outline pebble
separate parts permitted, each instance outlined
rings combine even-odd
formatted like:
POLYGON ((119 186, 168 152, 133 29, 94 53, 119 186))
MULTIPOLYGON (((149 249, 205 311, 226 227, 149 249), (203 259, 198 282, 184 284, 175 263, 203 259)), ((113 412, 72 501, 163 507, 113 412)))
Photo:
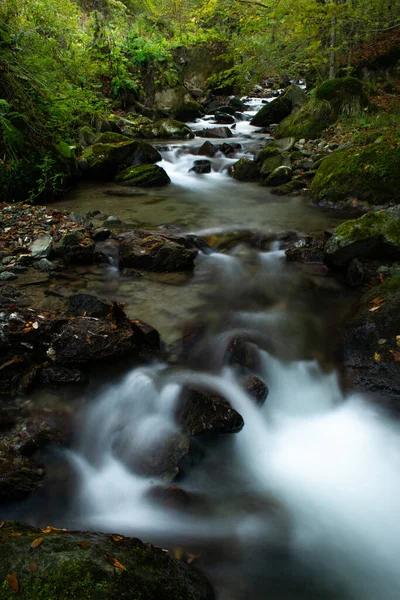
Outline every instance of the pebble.
POLYGON ((2 271, 4 272, 0 273, 0 281, 8 281, 13 280, 17 278, 17 276, 16 274, 9 271, 2 271))

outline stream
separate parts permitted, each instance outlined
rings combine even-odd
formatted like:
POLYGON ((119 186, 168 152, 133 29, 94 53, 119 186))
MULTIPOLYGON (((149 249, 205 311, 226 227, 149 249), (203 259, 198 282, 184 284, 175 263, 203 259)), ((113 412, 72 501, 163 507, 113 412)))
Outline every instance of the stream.
MULTIPOLYGON (((344 390, 336 370, 340 325, 352 300, 321 265, 299 266, 285 262, 283 234, 290 231, 320 235, 344 218, 316 207, 304 196, 279 198, 257 184, 239 183, 228 176, 227 167, 237 159, 261 148, 266 138, 245 120, 236 123, 235 137, 225 141, 241 146, 233 158, 212 157, 212 173, 199 176, 188 172, 197 157, 192 154, 207 138, 159 144, 171 185, 129 197, 112 196, 115 184, 83 183, 57 206, 83 214, 94 209, 123 220, 122 231, 132 228, 178 230, 200 236, 239 239, 222 253, 199 254, 193 276, 150 273, 135 279, 119 274, 114 267, 78 269, 77 289, 102 294, 125 303, 126 314, 145 320, 157 328, 176 359, 173 366, 158 362, 125 371, 88 389, 73 447, 62 455, 74 474, 70 496, 56 516, 56 525, 133 535, 170 549, 178 556, 188 556, 207 573, 216 590, 218 600, 288 600, 292 599, 397 600, 400 596, 400 572, 397 565, 400 548, 400 433, 398 425, 361 395, 344 390), (194 509, 164 505, 148 497, 158 480, 140 475, 132 469, 132 457, 145 455, 181 432, 173 415, 182 387, 189 384, 225 397, 244 418, 245 425, 240 433, 201 437, 193 460, 183 468, 176 484, 197 502, 194 509), (254 352, 252 372, 268 385, 270 395, 260 408, 239 385, 240 371, 226 359, 231 341, 239 337, 251 343, 254 352), (271 239, 262 251, 242 242, 247 232, 258 232, 271 239), (182 333, 201 323, 201 331, 188 348, 181 343, 182 333)), ((21 517, 42 523, 44 508, 50 515, 58 499, 45 497, 46 507, 25 503, 21 517)), ((208 124, 204 121, 189 125, 199 130, 208 124)), ((248 117, 258 108, 254 100, 248 117)))

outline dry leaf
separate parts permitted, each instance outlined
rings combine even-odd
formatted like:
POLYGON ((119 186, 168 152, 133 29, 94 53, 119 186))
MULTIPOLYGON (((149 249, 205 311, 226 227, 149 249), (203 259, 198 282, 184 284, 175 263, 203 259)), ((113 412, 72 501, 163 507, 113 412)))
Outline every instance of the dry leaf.
POLYGON ((387 341, 388 340, 383 338, 379 340, 378 343, 380 345, 382 345, 386 343, 387 341))
POLYGON ((174 547, 172 551, 173 556, 178 560, 181 560, 183 557, 183 551, 182 547, 174 547))
POLYGON ((395 350, 390 350, 390 351, 392 354, 396 362, 399 362, 400 360, 400 352, 394 351, 395 350))
POLYGON ((384 302, 384 298, 382 297, 377 297, 375 298, 370 302, 375 305, 382 304, 384 302))
POLYGON ((124 540, 124 536, 118 535, 113 535, 112 537, 113 541, 118 542, 120 542, 123 538, 124 540))
POLYGON ((35 548, 39 546, 43 541, 43 538, 39 538, 41 537, 37 538, 31 543, 30 548, 34 549, 35 548))
POLYGON ((76 545, 77 545, 83 549, 86 550, 90 549, 92 545, 90 541, 86 541, 84 540, 76 543, 76 545))
POLYGON ((5 522, 3 520, 0 524, 0 529, 4 526, 5 522))
POLYGON ((380 362, 381 358, 381 355, 377 352, 375 352, 374 355, 374 359, 376 362, 380 362))
POLYGON ((35 561, 31 561, 30 566, 29 564, 29 569, 32 571, 37 571, 39 568, 38 563, 35 561))
POLYGON ((55 533, 66 533, 67 531, 67 529, 59 529, 49 525, 44 529, 42 529, 42 532, 46 534, 55 533))
POLYGON ((368 310, 371 312, 373 312, 381 308, 381 305, 377 305, 379 306, 374 306, 370 309, 368 310))
POLYGON ((126 571, 127 570, 125 566, 120 563, 117 559, 108 554, 105 555, 107 561, 113 566, 116 568, 118 568, 126 571))
POLYGON ((187 556, 186 562, 188 565, 192 564, 195 560, 199 558, 199 555, 195 555, 190 553, 187 556))
POLYGON ((15 573, 12 573, 7 575, 7 580, 9 587, 14 593, 18 593, 19 589, 19 583, 17 577, 15 573))
POLYGON ((396 340, 397 346, 399 346, 400 348, 400 335, 396 335, 396 340))
POLYGON ((19 532, 14 532, 10 534, 10 537, 21 537, 23 534, 19 532))

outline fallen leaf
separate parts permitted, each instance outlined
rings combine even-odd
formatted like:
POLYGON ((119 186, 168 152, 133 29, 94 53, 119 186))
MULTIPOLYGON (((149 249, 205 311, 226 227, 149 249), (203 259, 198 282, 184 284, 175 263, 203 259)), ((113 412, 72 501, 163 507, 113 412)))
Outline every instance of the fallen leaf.
POLYGON ((373 306, 370 310, 369 308, 369 312, 373 312, 381 308, 381 305, 377 305, 379 306, 373 306))
POLYGON ((370 302, 374 305, 378 305, 383 303, 384 302, 384 298, 382 297, 377 297, 375 298, 370 302))
POLYGON ((381 358, 381 355, 377 352, 375 352, 374 355, 374 359, 376 362, 380 362, 381 358))
POLYGON ((90 344, 91 346, 92 342, 89 336, 88 338, 87 336, 86 341, 89 346, 90 344))
POLYGON ((378 343, 380 345, 382 345, 386 343, 387 341, 387 340, 383 338, 379 340, 378 343))
POLYGON ((32 561, 29 566, 29 569, 32 571, 37 571, 39 568, 38 563, 36 561, 32 561))
POLYGON ((400 335, 398 335, 396 336, 396 340, 397 346, 399 346, 400 348, 400 335))
POLYGON ((199 555, 195 555, 190 553, 187 556, 186 562, 188 565, 192 564, 195 560, 199 558, 199 555))
POLYGON ((172 551, 173 556, 178 560, 181 560, 183 557, 183 551, 182 547, 174 547, 172 551))
POLYGON ((39 546, 43 541, 43 538, 39 538, 41 537, 37 538, 31 543, 30 548, 34 549, 35 548, 39 546))
POLYGON ((120 563, 117 559, 108 554, 105 555, 107 561, 113 566, 116 568, 118 568, 126 571, 127 570, 125 566, 120 563))
POLYGON ((17 577, 15 573, 12 573, 7 575, 7 580, 9 587, 14 593, 18 593, 19 589, 19 583, 17 577))
POLYGON ((90 549, 92 545, 90 541, 86 541, 84 540, 76 543, 76 545, 77 545, 83 549, 86 550, 90 549))
POLYGON ((118 535, 113 535, 112 537, 113 541, 118 542, 120 542, 123 538, 124 540, 124 536, 118 535))
POLYGON ((392 354, 396 362, 399 362, 400 360, 400 352, 392 350, 389 351, 392 353, 392 354))
POLYGON ((10 534, 10 537, 22 537, 23 534, 19 532, 14 532, 10 534))
POLYGON ((59 529, 49 525, 44 529, 42 529, 42 532, 46 534, 55 533, 66 533, 67 531, 67 529, 59 529))

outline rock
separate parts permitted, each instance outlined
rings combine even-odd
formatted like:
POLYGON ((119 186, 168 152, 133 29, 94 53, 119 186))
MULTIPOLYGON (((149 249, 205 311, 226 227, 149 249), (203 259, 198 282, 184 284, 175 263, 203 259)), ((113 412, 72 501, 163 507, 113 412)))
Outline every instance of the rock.
POLYGON ((246 104, 243 102, 238 98, 234 96, 230 96, 228 99, 228 105, 230 106, 237 111, 242 112, 246 110, 246 104))
POLYGON ((139 600, 175 600, 179 598, 190 600, 214 600, 214 594, 210 585, 201 573, 189 565, 175 559, 166 551, 134 538, 99 533, 59 530, 49 527, 43 530, 15 521, 7 521, 0 531, 0 577, 4 598, 12 598, 17 587, 20 600, 38 600, 45 597, 54 600, 58 598, 75 598, 81 600, 139 600), (43 540, 37 546, 32 548, 32 541, 43 540))
POLYGON ((34 267, 43 272, 49 272, 54 271, 56 267, 55 267, 54 263, 50 261, 45 258, 42 258, 34 264, 34 267))
POLYGON ((240 181, 255 181, 259 179, 260 165, 256 163, 256 162, 245 157, 244 157, 235 162, 232 167, 231 172, 232 177, 240 181))
POLYGON ((157 137, 169 139, 191 139, 195 137, 194 133, 185 123, 175 120, 171 119, 168 119, 155 122, 152 131, 153 137, 157 137))
POLYGON ((226 127, 214 127, 212 128, 206 128, 202 130, 196 131, 196 135, 200 137, 215 138, 221 138, 219 139, 230 138, 234 136, 230 128, 226 127))
POLYGON ((296 140, 294 137, 288 137, 286 138, 279 139, 274 142, 274 143, 278 149, 282 152, 287 152, 291 151, 295 144, 296 140))
POLYGON ((266 159, 265 159, 261 167, 260 172, 261 178, 265 181, 272 173, 276 169, 282 166, 286 167, 290 167, 290 161, 289 157, 286 157, 280 154, 279 154, 266 159))
POLYGON ((72 425, 71 414, 68 410, 63 408, 55 409, 47 409, 33 408, 29 413, 25 421, 25 425, 19 433, 19 438, 17 444, 13 447, 18 449, 18 452, 24 456, 31 457, 39 448, 43 448, 49 444, 65 445, 71 441, 73 428, 72 425))
POLYGON ((94 261, 94 257, 95 245, 93 241, 82 233, 74 232, 63 236, 58 243, 54 245, 49 258, 58 258, 63 260, 68 263, 75 264, 92 264, 94 261))
POLYGON ((254 375, 247 375, 242 378, 241 383, 242 388, 251 396, 255 403, 259 406, 263 405, 268 395, 269 390, 265 383, 261 379, 254 375))
POLYGON ((16 287, 12 285, 6 284, 2 284, 0 287, 0 308, 9 308, 10 306, 21 305, 23 302, 23 295, 20 290, 16 287))
POLYGON ((93 235, 93 239, 95 242, 99 242, 107 240, 111 235, 112 233, 110 229, 104 228, 98 228, 100 229, 96 229, 93 235))
POLYGON ((163 234, 151 234, 137 231, 124 234, 118 237, 119 243, 120 268, 133 268, 163 272, 192 270, 194 267, 194 260, 197 254, 197 251, 189 240, 183 237, 163 234))
POLYGON ((105 226, 118 226, 123 224, 123 222, 117 217, 111 215, 107 217, 103 224, 105 226))
POLYGON ((291 180, 292 171, 291 167, 282 165, 273 170, 271 174, 267 178, 264 183, 268 186, 278 186, 286 183, 291 180))
MULTIPOLYGON (((32 492, 40 483, 44 474, 43 468, 24 456, 9 454, 4 454, 0 461, 0 504, 8 503, 22 500, 32 492)), ((4 568, 4 560, 2 557, 0 569, 4 568)))
POLYGON ((311 236, 306 236, 296 242, 289 248, 285 252, 287 260, 299 262, 306 264, 322 264, 324 259, 324 244, 320 241, 315 239, 311 236))
POLYGON ((309 170, 313 169, 314 163, 311 159, 305 158, 298 161, 297 160, 296 167, 299 168, 304 171, 311 171, 309 170))
POLYGON ((225 156, 229 157, 233 155, 242 148, 241 144, 233 144, 225 143, 224 141, 224 143, 218 146, 218 151, 225 155, 225 156))
POLYGON ((303 90, 298 85, 291 85, 286 89, 282 95, 263 106, 251 120, 250 124, 259 127, 265 127, 275 123, 278 123, 290 114, 294 108, 302 105, 306 100, 306 96, 303 90))
POLYGON ((29 247, 31 251, 31 255, 33 259, 48 258, 50 251, 52 245, 53 239, 51 235, 43 235, 35 240, 29 247))
POLYGON ((4 271, 0 273, 0 281, 8 281, 15 280, 17 277, 18 276, 14 273, 10 271, 4 271))
POLYGON ((353 258, 350 262, 347 268, 346 275, 346 280, 347 284, 351 287, 356 287, 362 285, 364 281, 364 269, 362 264, 357 258, 353 258))
POLYGON ((204 114, 204 110, 201 104, 193 100, 187 100, 173 110, 173 117, 177 120, 183 122, 191 122, 200 117, 204 114))
POLYGON ((153 164, 154 165, 138 165, 132 166, 118 174, 114 180, 121 185, 128 186, 150 187, 151 186, 162 186, 171 182, 169 177, 163 168, 153 164))
POLYGON ((306 185, 305 181, 294 179, 287 183, 271 189, 270 193, 275 195, 282 196, 288 195, 292 194, 293 195, 304 189, 306 185))
POLYGON ((218 108, 213 111, 210 112, 212 112, 216 115, 219 113, 224 113, 230 116, 234 116, 236 111, 234 107, 227 105, 219 105, 218 108))
POLYGON ((50 385, 79 384, 83 384, 87 383, 88 379, 87 375, 77 368, 55 367, 47 367, 42 370, 40 374, 40 382, 44 385, 50 385))
POLYGON ((197 152, 198 155, 212 157, 216 154, 216 149, 212 143, 208 141, 207 141, 202 144, 202 145, 197 152))
POLYGON ((268 142, 257 155, 255 161, 261 165, 262 165, 264 161, 268 158, 271 158, 277 156, 281 154, 280 150, 275 142, 268 142))
POLYGON ((78 131, 78 138, 79 144, 83 147, 81 148, 86 148, 94 143, 96 138, 96 134, 93 132, 91 128, 87 126, 82 126, 78 131))
POLYGON ((192 167, 189 170, 189 172, 193 172, 197 174, 206 174, 211 172, 211 162, 208 160, 195 160, 192 167))
MULTIPOLYGON (((167 438, 152 445, 151 448, 146 448, 146 452, 133 452, 128 456, 124 450, 124 460, 128 463, 130 468, 137 474, 148 477, 156 477, 166 482, 172 482, 179 473, 179 464, 185 456, 189 453, 190 447, 190 440, 188 435, 176 434, 167 438)), ((120 450, 117 443, 114 448, 114 452, 118 455, 120 450)))
POLYGON ((400 162, 400 149, 386 144, 370 144, 363 146, 354 146, 350 148, 336 150, 323 160, 318 169, 310 188, 311 195, 319 202, 327 202, 338 206, 356 199, 375 205, 400 202, 400 189, 398 184, 397 167, 400 162))
POLYGON ((235 123, 235 118, 229 114, 223 112, 219 110, 215 112, 214 122, 218 124, 231 124, 235 123))
POLYGON ((326 264, 331 267, 346 267, 353 258, 378 258, 384 256, 392 258, 400 257, 400 239, 399 235, 400 227, 400 205, 381 211, 368 213, 357 219, 343 222, 336 230, 325 246, 325 252, 324 259, 326 264))
POLYGON ((399 400, 400 394, 400 356, 397 335, 400 330, 400 278, 392 278, 369 291, 362 297, 358 311, 352 319, 345 325, 344 344, 343 351, 345 372, 355 386, 368 391, 378 393, 385 398, 392 400, 392 407, 398 412, 400 408, 399 400), (371 311, 375 306, 380 306, 377 310, 371 311))
POLYGON ((121 135, 121 141, 113 143, 96 143, 84 150, 82 157, 86 164, 85 175, 104 179, 111 178, 115 175, 122 166, 131 164, 132 157, 134 156, 137 147, 135 142, 121 135))
POLYGON ((84 293, 77 293, 70 296, 68 300, 68 313, 74 316, 84 316, 101 318, 105 317, 110 313, 111 303, 100 299, 96 296, 84 293))
POLYGON ((219 433, 235 433, 241 430, 244 424, 242 417, 226 400, 215 394, 185 387, 178 401, 176 412, 176 416, 177 420, 184 432, 191 436, 201 434, 206 432, 219 433))

